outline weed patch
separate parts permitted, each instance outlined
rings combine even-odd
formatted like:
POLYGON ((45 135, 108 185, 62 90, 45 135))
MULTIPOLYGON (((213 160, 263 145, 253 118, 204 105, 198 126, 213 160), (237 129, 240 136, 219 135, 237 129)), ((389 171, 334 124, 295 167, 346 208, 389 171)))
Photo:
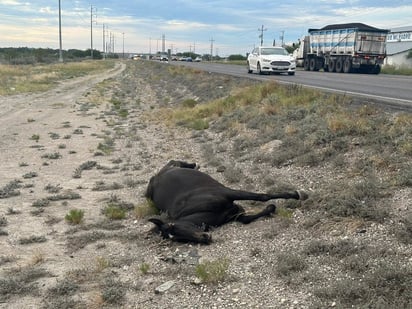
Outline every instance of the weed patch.
POLYGON ((303 271, 307 266, 305 261, 303 257, 297 254, 289 253, 283 253, 278 255, 276 269, 278 274, 285 277, 286 276, 290 276, 294 273, 303 271))
POLYGON ((20 238, 19 240, 19 244, 25 245, 29 244, 38 243, 42 243, 47 241, 46 237, 44 236, 29 236, 31 237, 24 238, 20 238))
POLYGON ((82 221, 84 216, 84 212, 83 210, 73 209, 71 210, 70 210, 68 214, 66 214, 65 218, 66 222, 70 223, 71 224, 80 224, 82 221))
POLYGON ((224 258, 222 258, 212 261, 206 261, 197 265, 195 269, 196 276, 204 283, 216 283, 222 281, 227 278, 227 271, 230 263, 228 259, 224 258))
POLYGON ((17 180, 16 180, 9 182, 9 183, 2 187, 0 187, 0 199, 7 198, 20 195, 20 191, 16 189, 22 188, 21 181, 17 180))
POLYGON ((152 201, 148 199, 146 199, 144 203, 141 204, 136 206, 134 209, 134 213, 136 218, 140 219, 155 215, 159 215, 160 213, 158 209, 157 209, 152 201))

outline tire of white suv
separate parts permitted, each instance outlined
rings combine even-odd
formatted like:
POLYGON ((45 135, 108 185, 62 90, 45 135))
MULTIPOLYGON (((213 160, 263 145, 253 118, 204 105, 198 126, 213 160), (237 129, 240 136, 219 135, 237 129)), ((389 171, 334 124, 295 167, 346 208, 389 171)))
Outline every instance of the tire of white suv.
POLYGON ((251 64, 247 63, 247 70, 249 74, 250 74, 254 71, 250 69, 250 65, 251 64))
POLYGON ((257 70, 258 74, 262 75, 264 73, 261 71, 261 67, 259 61, 257 64, 257 70))

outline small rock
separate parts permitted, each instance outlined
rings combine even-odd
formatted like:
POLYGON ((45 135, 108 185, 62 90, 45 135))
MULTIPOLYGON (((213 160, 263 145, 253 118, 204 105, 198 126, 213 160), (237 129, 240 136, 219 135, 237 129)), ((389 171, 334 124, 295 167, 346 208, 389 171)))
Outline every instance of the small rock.
POLYGON ((195 285, 199 285, 203 282, 202 281, 200 278, 196 277, 190 282, 195 285))
POLYGON ((166 292, 167 291, 171 288, 172 288, 175 283, 175 281, 173 280, 169 281, 168 281, 155 288, 155 293, 157 294, 161 294, 166 292))

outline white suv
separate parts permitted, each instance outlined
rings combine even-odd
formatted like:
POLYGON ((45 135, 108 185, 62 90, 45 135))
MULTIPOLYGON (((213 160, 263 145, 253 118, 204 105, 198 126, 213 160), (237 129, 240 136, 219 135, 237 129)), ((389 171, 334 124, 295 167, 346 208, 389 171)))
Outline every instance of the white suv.
POLYGON ((266 47, 260 46, 255 48, 248 56, 247 61, 248 73, 255 71, 260 74, 267 73, 287 73, 294 76, 296 67, 296 61, 284 48, 280 47, 266 47))

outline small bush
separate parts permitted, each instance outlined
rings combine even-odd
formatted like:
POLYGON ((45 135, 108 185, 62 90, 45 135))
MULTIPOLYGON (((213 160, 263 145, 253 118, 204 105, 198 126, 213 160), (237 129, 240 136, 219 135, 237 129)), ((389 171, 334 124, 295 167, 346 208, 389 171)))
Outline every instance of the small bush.
POLYGON ((32 205, 34 207, 45 207, 49 205, 50 204, 50 200, 49 200, 45 198, 41 199, 39 199, 33 202, 32 205))
POLYGON ((404 186, 411 187, 412 185, 412 165, 407 165, 401 169, 397 178, 397 181, 400 186, 404 186))
POLYGON ((54 160, 59 159, 63 156, 60 153, 56 152, 52 153, 50 153, 42 155, 41 158, 54 160))
POLYGON ((103 284, 102 289, 102 297, 105 302, 109 304, 119 305, 123 303, 125 295, 126 295, 126 290, 123 286, 123 284, 119 281, 115 281, 115 280, 111 278, 106 280, 103 284))
POLYGON ((62 279, 64 280, 59 281, 56 285, 48 289, 47 294, 52 297, 57 296, 72 295, 79 289, 79 285, 67 279, 62 279))
POLYGON ((139 269, 143 275, 145 275, 149 272, 150 266, 148 263, 142 263, 139 265, 139 269))
POLYGON ((135 217, 139 219, 155 215, 159 215, 159 211, 151 200, 147 199, 144 203, 135 207, 134 210, 135 217))
POLYGON ((20 191, 16 190, 22 187, 21 185, 21 181, 17 180, 15 180, 10 182, 3 187, 0 188, 0 199, 5 198, 7 198, 20 195, 20 191))
POLYGON ((126 216, 126 211, 118 206, 116 205, 111 205, 109 204, 108 206, 104 208, 103 212, 106 217, 112 220, 120 220, 125 218, 126 216))
POLYGON ((184 100, 181 104, 181 106, 184 108, 192 108, 196 106, 197 105, 197 101, 193 99, 188 99, 184 100))
POLYGON ((399 226, 393 228, 395 234, 398 240, 399 240, 403 243, 408 244, 412 244, 412 213, 407 214, 409 215, 404 216, 404 217, 401 221, 399 226))
POLYGON ((68 223, 73 224, 80 224, 82 221, 84 216, 84 212, 83 210, 73 209, 72 210, 71 209, 67 215, 66 213, 65 219, 68 223))
POLYGON ((97 257, 96 260, 96 270, 97 272, 101 272, 105 269, 109 267, 110 267, 111 264, 109 260, 103 257, 97 257))
POLYGON ((299 272, 305 269, 307 266, 303 257, 297 254, 289 253, 282 253, 278 255, 277 260, 277 264, 276 269, 278 274, 282 276, 288 276, 295 272, 299 272))
POLYGON ((45 236, 30 236, 32 237, 23 238, 19 239, 19 244, 26 245, 24 244, 41 243, 46 242, 47 240, 45 236))
POLYGON ((80 199, 81 197, 79 193, 69 191, 62 194, 53 195, 46 198, 51 201, 69 200, 80 199))
POLYGON ((197 265, 195 271, 197 277, 204 283, 216 283, 222 281, 226 278, 229 265, 229 260, 226 258, 222 258, 214 261, 206 261, 197 265))
POLYGON ((28 179, 37 177, 38 176, 37 172, 29 172, 27 173, 22 176, 24 179, 28 179))
POLYGON ((97 162, 95 161, 87 161, 83 163, 74 171, 73 178, 81 178, 82 171, 86 170, 90 170, 96 166, 97 164, 97 162))
POLYGON ((97 149, 104 153, 106 155, 108 155, 112 153, 113 152, 115 143, 114 144, 114 139, 113 139, 109 137, 105 137, 103 143, 99 143, 97 147, 97 149))
POLYGON ((57 133, 50 132, 49 135, 51 139, 55 140, 60 138, 60 135, 57 133))
POLYGON ((40 135, 38 134, 33 134, 30 139, 35 141, 38 142, 40 138, 40 135))
POLYGON ((364 247, 355 245, 352 241, 346 240, 340 240, 336 242, 332 243, 322 240, 312 240, 306 247, 302 252, 308 255, 327 255, 336 256, 341 258, 355 254, 359 253, 364 247))

